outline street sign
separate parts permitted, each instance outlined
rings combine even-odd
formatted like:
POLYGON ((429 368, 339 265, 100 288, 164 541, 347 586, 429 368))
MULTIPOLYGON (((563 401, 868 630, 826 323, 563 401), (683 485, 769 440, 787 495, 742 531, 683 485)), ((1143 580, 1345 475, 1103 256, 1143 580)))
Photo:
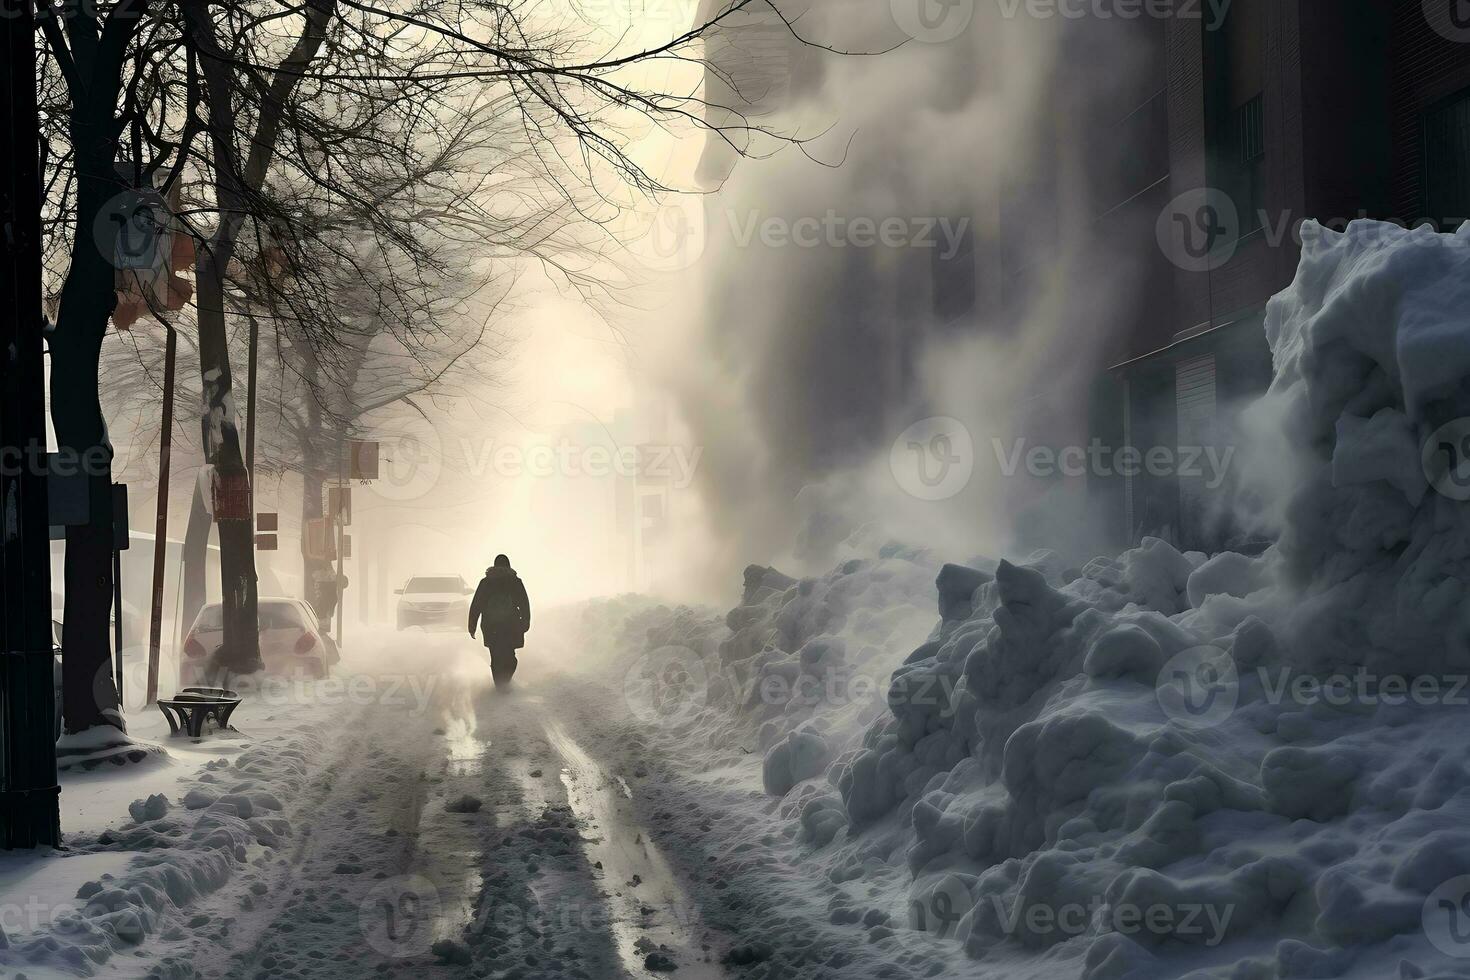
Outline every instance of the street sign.
POLYGON ((319 560, 333 560, 336 552, 334 536, 331 532, 331 526, 326 518, 312 518, 307 521, 303 536, 303 550, 306 557, 319 560))
POLYGON ((328 514, 344 527, 352 524, 351 514, 352 504, 351 487, 329 487, 328 492, 328 514))
POLYGON ((130 543, 127 484, 113 484, 111 488, 112 492, 112 510, 113 546, 116 551, 128 550, 130 543))
POLYGON ((65 527, 88 524, 90 513, 90 476, 75 458, 75 454, 65 457, 57 453, 47 453, 47 500, 50 530, 49 536, 53 541, 65 538, 65 527))
POLYGON ((379 476, 379 443, 375 441, 355 441, 349 441, 350 455, 350 479, 361 481, 377 480, 379 476))
POLYGON ((350 558, 353 556, 352 545, 352 537, 349 535, 343 534, 343 558, 350 558))
POLYGON ((259 533, 255 535, 255 546, 257 551, 277 551, 277 535, 274 533, 259 533))
POLYGON ((259 532, 275 532, 279 530, 279 526, 278 513, 272 512, 261 512, 256 515, 256 530, 259 532))
POLYGON ((212 484, 213 516, 216 522, 227 520, 251 520, 251 501, 249 477, 243 470, 237 473, 224 473, 214 470, 212 484))
MULTIPOLYGON (((90 494, 93 478, 80 467, 60 461, 58 454, 47 454, 48 475, 47 492, 49 540, 65 540, 67 526, 83 526, 91 523, 90 494)), ((127 489, 125 484, 111 484, 113 550, 128 550, 130 543, 127 489)))

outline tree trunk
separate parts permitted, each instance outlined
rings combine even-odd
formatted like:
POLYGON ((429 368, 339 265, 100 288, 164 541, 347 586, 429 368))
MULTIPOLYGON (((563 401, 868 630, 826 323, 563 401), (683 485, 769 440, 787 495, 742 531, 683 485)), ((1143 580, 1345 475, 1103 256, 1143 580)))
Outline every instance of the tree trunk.
MULTIPOLYGON (((220 482, 238 481, 249 487, 249 474, 245 467, 233 399, 224 305, 223 268, 216 264, 221 257, 206 250, 197 263, 199 350, 203 394, 202 413, 205 454, 220 482)), ((253 505, 234 515, 215 514, 220 550, 223 640, 216 663, 231 675, 247 675, 264 669, 259 650, 257 610, 258 596, 254 556, 253 505)))
MULTIPOLYGON (((214 185, 221 225, 196 261, 196 279, 205 451, 218 480, 249 482, 233 403, 223 282, 249 207, 250 194, 264 186, 292 94, 325 41, 327 27, 336 9, 333 0, 309 0, 300 35, 262 98, 260 114, 253 132, 247 136, 248 149, 244 161, 238 160, 234 113, 237 78, 217 35, 210 4, 183 5, 188 37, 204 56, 201 65, 210 99, 209 118, 214 185)), ((255 673, 263 668, 259 648, 252 506, 237 516, 215 514, 220 538, 224 644, 218 659, 221 667, 234 674, 255 673)))
MULTIPOLYGON (((50 410, 61 460, 87 474, 90 504, 88 525, 67 527, 64 564, 63 661, 63 715, 65 731, 73 733, 104 724, 124 728, 112 669, 109 621, 112 601, 111 451, 102 414, 97 383, 101 344, 116 300, 111 250, 105 258, 95 235, 80 230, 74 237, 70 265, 61 296, 56 330, 51 340, 50 410)), ((117 146, 107 121, 76 117, 71 127, 77 162, 77 229, 92 229, 108 200, 119 190, 112 162, 117 146)))
POLYGON ((96 383, 101 334, 107 322, 113 286, 110 266, 88 284, 88 271, 74 266, 63 294, 58 330, 51 346, 51 391, 68 393, 66 397, 52 398, 50 408, 60 456, 66 466, 76 465, 86 476, 89 500, 88 524, 66 528, 63 586, 63 718, 66 731, 76 733, 104 723, 123 729, 113 673, 109 624, 112 601, 111 450, 106 441, 96 383))

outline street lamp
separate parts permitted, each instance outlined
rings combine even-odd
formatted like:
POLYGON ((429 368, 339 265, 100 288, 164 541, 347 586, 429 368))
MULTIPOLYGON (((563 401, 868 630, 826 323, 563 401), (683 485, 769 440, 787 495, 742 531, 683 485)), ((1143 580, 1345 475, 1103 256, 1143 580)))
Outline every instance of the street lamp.
POLYGON ((59 798, 55 751, 54 663, 51 640, 49 526, 45 469, 45 417, 42 341, 41 206, 34 14, 29 0, 0 0, 0 38, 6 58, 0 68, 0 459, 12 462, 0 467, 0 699, 0 848, 60 845, 59 798))

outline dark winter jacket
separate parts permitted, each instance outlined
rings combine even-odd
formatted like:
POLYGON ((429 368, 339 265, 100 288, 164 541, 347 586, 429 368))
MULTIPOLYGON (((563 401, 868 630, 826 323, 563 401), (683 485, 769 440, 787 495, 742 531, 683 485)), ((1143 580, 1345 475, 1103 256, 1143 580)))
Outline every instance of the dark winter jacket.
POLYGON ((472 636, 479 626, 486 648, 518 649, 524 646, 524 635, 530 626, 530 609, 528 596, 524 585, 514 570, 508 567, 490 567, 478 586, 470 606, 468 628, 472 636))

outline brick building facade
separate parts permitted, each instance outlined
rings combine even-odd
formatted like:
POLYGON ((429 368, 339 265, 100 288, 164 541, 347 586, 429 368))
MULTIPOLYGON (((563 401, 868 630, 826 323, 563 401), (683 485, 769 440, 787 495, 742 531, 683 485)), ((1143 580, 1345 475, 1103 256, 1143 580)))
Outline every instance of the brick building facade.
MULTIPOLYGON (((1097 181, 1097 235, 1113 252, 1143 256, 1144 273, 1095 392, 1091 430, 1106 443, 1139 447, 1216 445, 1223 451, 1234 438, 1234 414, 1270 382, 1270 356, 1262 330, 1265 302, 1292 281, 1299 255, 1296 227, 1306 217, 1337 227, 1360 216, 1453 229, 1470 217, 1470 21, 1460 25, 1454 0, 1391 0, 1234 0, 1218 30, 1193 17, 1139 22, 1134 29, 1151 55, 1152 71, 1142 73, 1137 103, 1120 105, 1087 137, 1138 148, 1097 181)), ((1119 546, 1153 533, 1187 548, 1258 547, 1226 514, 1229 483, 1209 488, 1201 475, 1141 475, 1096 479, 1088 490, 1118 532, 1119 546)))

